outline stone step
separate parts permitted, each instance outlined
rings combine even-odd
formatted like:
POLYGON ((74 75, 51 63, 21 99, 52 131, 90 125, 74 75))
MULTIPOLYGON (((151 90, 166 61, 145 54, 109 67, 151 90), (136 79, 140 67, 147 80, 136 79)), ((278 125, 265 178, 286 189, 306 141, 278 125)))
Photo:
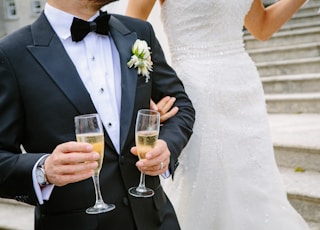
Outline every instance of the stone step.
POLYGON ((266 97, 266 101, 268 113, 286 113, 290 114, 290 113, 294 114, 305 113, 320 113, 320 93, 303 93, 299 94, 297 93, 295 94, 268 94, 264 97, 266 97))
POLYGON ((314 227, 316 226, 319 227, 320 223, 320 188, 319 184, 320 178, 320 173, 315 171, 295 172, 293 169, 280 167, 280 172, 282 176, 284 184, 286 188, 288 196, 289 201, 292 205, 302 216, 307 222, 312 222, 314 227))
POLYGON ((247 50, 247 51, 255 63, 272 61, 277 60, 287 60, 298 59, 315 57, 319 57, 320 55, 320 39, 318 42, 290 45, 278 47, 271 47, 256 49, 247 50))
POLYGON ((4 199, 0 198, 0 230, 33 230, 34 228, 34 207, 23 203, 12 200, 4 199))
MULTIPOLYGON (((278 32, 273 35, 274 38, 278 35, 285 35, 289 33, 294 33, 295 31, 299 32, 299 30, 301 30, 312 29, 312 28, 316 29, 320 27, 320 14, 315 14, 317 15, 312 14, 314 15, 309 15, 305 16, 300 19, 293 19, 289 20, 286 24, 284 24, 278 32)), ((245 42, 251 42, 255 40, 248 30, 243 31, 245 42)), ((268 39, 265 43, 269 42, 269 40, 268 39)))
POLYGON ((309 8, 309 11, 301 11, 299 12, 290 19, 283 27, 284 27, 297 24, 304 23, 316 22, 319 20, 320 14, 318 13, 320 6, 320 4, 319 3, 317 7, 309 8))
POLYGON ((319 73, 309 74, 292 75, 272 76, 261 77, 262 82, 263 84, 264 92, 267 94, 278 94, 299 93, 303 93, 318 92, 320 87, 320 71, 319 73))
POLYGON ((305 13, 310 13, 317 14, 319 12, 320 4, 319 0, 309 0, 309 2, 303 5, 299 11, 294 15, 295 16, 293 17, 298 16, 305 13))
POLYGON ((271 134, 275 151, 275 155, 278 165, 282 167, 293 168, 300 167, 308 171, 312 170, 320 172, 320 144, 319 140, 320 136, 320 114, 269 114, 269 119, 271 134))
POLYGON ((261 77, 268 76, 293 75, 295 74, 314 73, 319 73, 320 71, 320 56, 318 57, 313 57, 297 59, 279 60, 263 62, 256 63, 256 66, 259 72, 261 77))
POLYGON ((316 28, 320 26, 320 21, 319 23, 320 17, 320 15, 316 14, 318 15, 311 15, 307 18, 305 17, 299 21, 298 21, 294 23, 290 21, 284 25, 283 26, 280 31, 282 32, 291 31, 308 28, 316 28), (292 23, 289 23, 290 22, 292 23))
POLYGON ((320 27, 310 27, 308 28, 304 28, 292 30, 281 31, 281 30, 273 35, 269 40, 265 41, 260 41, 256 39, 252 36, 247 34, 244 35, 245 45, 246 49, 248 50, 262 48, 279 47, 296 44, 301 44, 319 42, 320 32, 320 27))
POLYGON ((275 143, 274 148, 275 156, 278 166, 285 167, 289 167, 298 171, 300 170, 304 171, 305 170, 309 171, 310 170, 316 171, 320 171, 319 164, 320 166, 320 149, 313 149, 309 147, 290 146, 276 145, 275 143))
POLYGON ((288 22, 293 24, 297 22, 301 22, 300 19, 310 19, 310 16, 314 15, 315 16, 319 15, 320 2, 317 0, 311 0, 300 9, 298 11, 288 22))

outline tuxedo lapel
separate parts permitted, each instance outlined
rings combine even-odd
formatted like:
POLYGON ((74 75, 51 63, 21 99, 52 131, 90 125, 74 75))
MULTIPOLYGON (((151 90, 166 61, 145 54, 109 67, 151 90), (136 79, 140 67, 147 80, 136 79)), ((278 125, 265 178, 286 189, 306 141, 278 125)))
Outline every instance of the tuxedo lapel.
POLYGON ((133 68, 131 70, 127 65, 127 63, 130 59, 132 54, 131 49, 133 45, 137 38, 136 33, 132 32, 125 27, 118 19, 113 16, 111 16, 109 24, 110 28, 110 32, 118 50, 120 56, 121 74, 121 82, 122 94, 121 99, 120 128, 120 153, 123 148, 126 139, 130 130, 132 120, 134 108, 134 103, 136 90, 137 78, 137 70, 133 68))
POLYGON ((35 44, 27 47, 30 52, 38 61, 47 72, 52 79, 63 92, 80 114, 91 112, 92 113, 96 111, 91 100, 90 96, 81 80, 75 67, 65 50, 61 42, 49 25, 43 26, 49 23, 43 14, 42 14, 38 20, 31 26, 34 42, 35 44))

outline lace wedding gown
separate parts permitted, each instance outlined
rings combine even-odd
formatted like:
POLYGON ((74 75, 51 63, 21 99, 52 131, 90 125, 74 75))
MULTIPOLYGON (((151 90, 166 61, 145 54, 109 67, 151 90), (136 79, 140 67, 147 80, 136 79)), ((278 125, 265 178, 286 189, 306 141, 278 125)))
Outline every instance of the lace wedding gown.
POLYGON ((282 180, 276 165, 269 130, 264 94, 257 70, 253 62, 245 51, 242 36, 242 31, 244 18, 252 3, 252 0, 166 0, 161 11, 161 16, 167 36, 171 55, 172 65, 184 83, 186 90, 193 102, 196 112, 196 122, 193 135, 188 145, 181 155, 180 164, 175 174, 173 183, 170 178, 163 181, 165 190, 175 206, 181 225, 182 230, 302 230, 308 229, 307 225, 301 217, 291 206, 288 202, 282 180))

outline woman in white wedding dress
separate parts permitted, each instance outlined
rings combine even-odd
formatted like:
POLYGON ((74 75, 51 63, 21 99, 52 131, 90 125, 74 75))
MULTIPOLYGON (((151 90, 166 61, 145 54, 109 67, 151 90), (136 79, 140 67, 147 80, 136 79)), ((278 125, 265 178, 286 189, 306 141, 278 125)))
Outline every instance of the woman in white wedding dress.
MULTIPOLYGON (((244 48, 243 37, 243 24, 255 36, 260 39, 267 39, 285 23, 301 6, 306 0, 282 0, 265 10, 261 0, 165 0, 162 5, 161 16, 168 39, 172 64, 183 82, 196 110, 196 122, 193 136, 180 158, 180 163, 173 180, 164 180, 164 187, 175 208, 183 230, 207 230, 211 229, 222 230, 306 230, 308 226, 299 214, 292 208, 287 199, 285 189, 274 158, 272 142, 270 136, 264 93, 256 67, 244 48), (259 24, 265 21, 266 28, 259 24)), ((132 0, 128 6, 128 15, 147 19, 155 0, 132 0)))

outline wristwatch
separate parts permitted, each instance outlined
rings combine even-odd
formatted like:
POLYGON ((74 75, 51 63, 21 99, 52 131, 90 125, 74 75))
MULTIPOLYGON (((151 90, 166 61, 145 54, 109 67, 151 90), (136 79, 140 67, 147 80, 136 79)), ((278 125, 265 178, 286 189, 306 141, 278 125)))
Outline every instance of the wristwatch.
POLYGON ((50 184, 48 180, 47 181, 46 171, 45 173, 44 163, 47 157, 44 157, 38 164, 36 170, 36 176, 38 184, 42 187, 50 184))

